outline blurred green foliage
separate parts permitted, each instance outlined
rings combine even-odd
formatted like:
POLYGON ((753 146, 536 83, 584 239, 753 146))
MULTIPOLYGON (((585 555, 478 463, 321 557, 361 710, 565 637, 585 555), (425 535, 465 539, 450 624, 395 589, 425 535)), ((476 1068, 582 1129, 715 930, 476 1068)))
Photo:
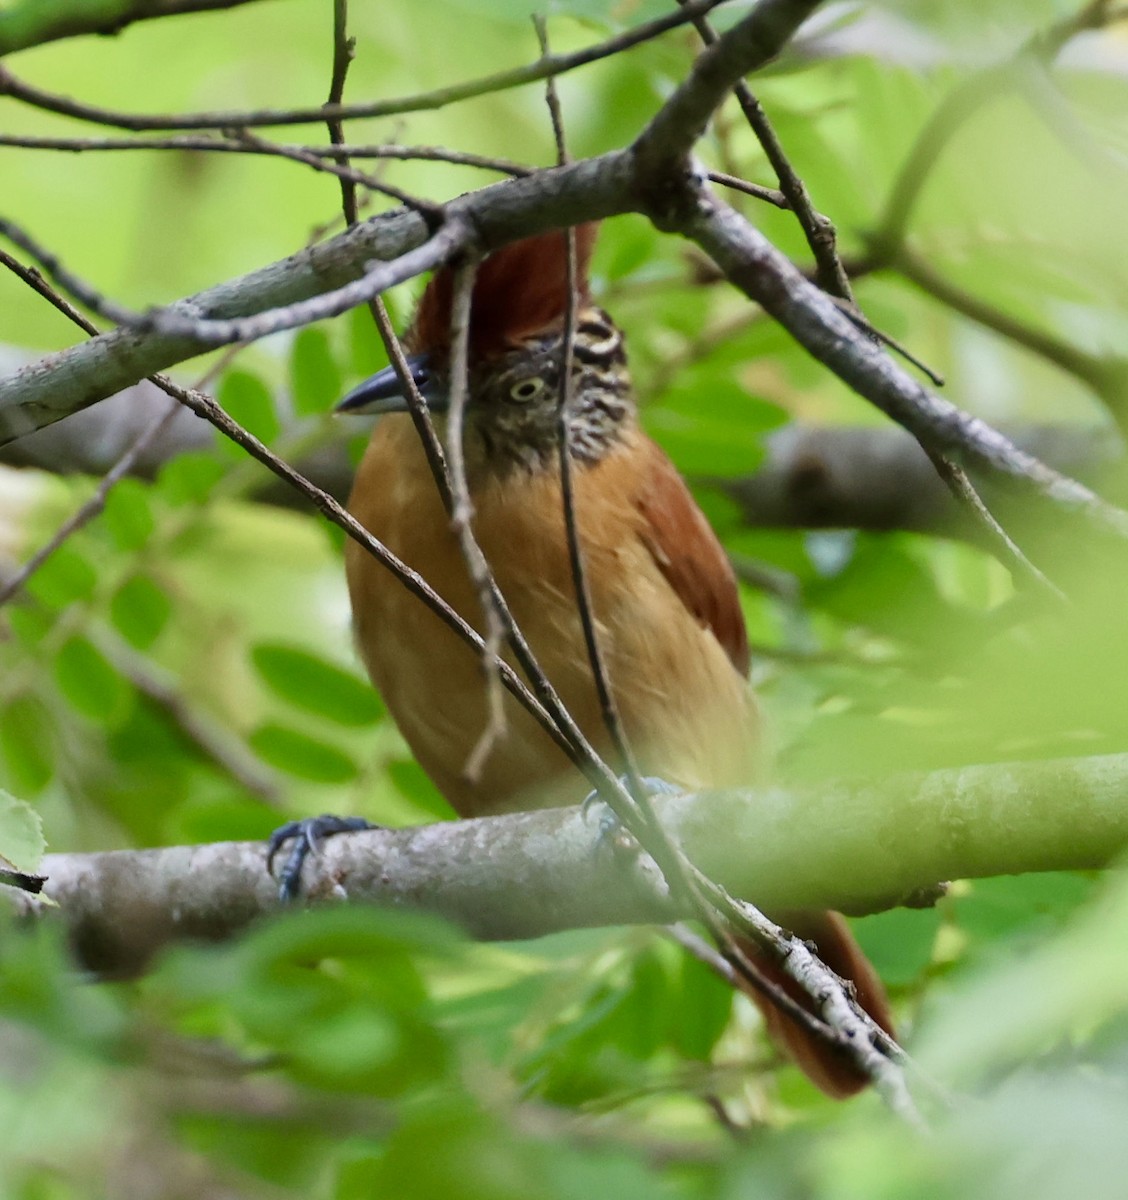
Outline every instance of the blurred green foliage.
MULTIPOLYGON (((1068 874, 962 883, 934 911, 896 911, 857 922, 858 935, 890 985, 907 1039, 934 1078, 959 1091, 952 1107, 921 1092, 936 1135, 918 1140, 867 1095, 845 1107, 826 1102, 761 1040, 749 1005, 653 931, 579 931, 509 947, 470 945, 433 920, 360 910, 287 914, 230 946, 177 948, 140 982, 92 985, 77 979, 55 929, 0 928, 0 1196, 26 1200, 95 1196, 514 1197, 1010 1198, 1123 1196, 1128 1047, 1125 885, 1068 874), (717 1118, 719 1109, 752 1133, 734 1138, 717 1118)), ((101 516, 54 554, 1 616, 0 684, 0 852, 32 870, 42 847, 83 850, 265 835, 284 818, 331 810, 396 824, 450 815, 369 690, 350 647, 338 540, 314 515, 257 504, 263 473, 219 441, 114 489, 101 516)), ((744 590, 758 688, 773 725, 785 780, 1125 749, 1128 687, 1122 572, 1111 549, 1056 530, 1021 529, 1073 603, 1060 609, 1016 592, 1006 571, 976 547, 924 535, 745 529, 733 505, 703 488, 699 497, 731 551, 772 569, 787 587, 744 590)), ((1123 350, 1128 323, 1123 37, 1101 43, 1120 73, 1081 52, 1053 72, 1033 66, 972 112, 930 170, 909 224, 913 252, 980 300, 1107 363, 1123 350)), ((136 308, 171 300, 299 250, 319 229, 340 227, 338 182, 279 159, 183 152, 63 155, 4 148, 5 208, 101 290, 136 308)), ((755 470, 771 432, 790 420, 877 425, 877 415, 712 276, 695 252, 632 216, 608 222, 594 258, 595 294, 626 328, 647 427, 688 473, 726 477, 755 470)), ((891 189, 929 116, 952 90, 1071 8, 1050 4, 904 4, 833 16, 820 54, 786 57, 754 82, 785 146, 852 262, 865 261, 891 189)), ((65 40, 14 57, 11 69, 40 87, 136 113, 320 104, 329 88, 330 5, 279 0, 206 16, 138 23, 118 38, 65 40)), ((953 400, 994 421, 1108 424, 1109 394, 959 316, 887 268, 861 276, 857 295, 871 319, 945 374, 953 400)), ((350 99, 418 92, 536 57, 525 2, 353 5, 350 99)), ((385 361, 366 310, 240 351, 215 385, 226 409, 290 459, 347 435, 324 416, 339 394, 385 361)), ((573 154, 624 145, 688 67, 694 40, 683 31, 559 80, 573 154)), ((543 165, 554 153, 540 88, 530 87, 347 130, 351 140, 435 144, 543 165)), ((39 478, 30 507, 0 475, 0 551, 26 558, 91 491, 90 481, 39 478)), ((0 277, 5 342, 29 355, 73 342, 74 330, 5 271, 0 277)), ((657 1, 615 6, 581 0, 551 5, 553 49, 570 50, 665 10, 657 1)), ((712 166, 773 184, 762 154, 733 107, 700 146, 712 166)), ((385 168, 397 186, 441 200, 491 179, 470 168, 410 161, 385 168)), ((729 194, 778 245, 806 265, 807 249, 791 215, 729 194)), ((101 132, 7 102, 5 131, 65 135, 101 132)), ((388 298, 401 328, 415 287, 388 298)))

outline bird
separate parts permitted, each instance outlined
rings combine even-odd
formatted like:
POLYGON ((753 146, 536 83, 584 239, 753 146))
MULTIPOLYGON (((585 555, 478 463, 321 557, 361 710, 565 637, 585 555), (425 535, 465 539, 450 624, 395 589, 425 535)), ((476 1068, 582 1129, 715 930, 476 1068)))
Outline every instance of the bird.
MULTIPOLYGON (((555 230, 506 244, 478 264, 470 299, 467 388, 462 443, 473 531, 506 601, 545 673, 591 744, 610 762, 614 753, 586 649, 563 516, 558 405, 562 369, 571 375, 566 423, 576 517, 597 638, 626 740, 642 773, 689 791, 743 785, 764 777, 767 754, 761 711, 749 683, 749 645, 734 572, 723 548, 673 462, 642 429, 621 330, 591 298, 589 266, 597 225, 575 227, 570 274, 567 232, 555 230), (561 363, 570 292, 574 295, 572 359, 561 363)), ((417 761, 461 817, 576 803, 584 782, 565 754, 523 707, 505 695, 504 726, 474 772, 466 768, 490 716, 481 659, 359 545, 350 541, 344 553, 356 643, 366 668, 417 761)), ((480 589, 471 577, 396 375, 390 366, 364 382, 339 404, 340 412, 380 412, 347 504, 354 517, 434 588, 472 626, 484 628, 480 589)), ((448 264, 431 276, 404 341, 411 372, 439 426, 449 406, 455 268, 448 264)), ((824 961, 853 985, 860 1003, 887 1033, 894 1029, 883 987, 838 913, 777 913, 798 936, 814 941, 824 961)), ((772 1036, 824 1092, 840 1098, 855 1093, 866 1081, 841 1053, 751 990, 772 1036)), ((761 971, 804 1003, 781 969, 752 944, 743 947, 761 971)))

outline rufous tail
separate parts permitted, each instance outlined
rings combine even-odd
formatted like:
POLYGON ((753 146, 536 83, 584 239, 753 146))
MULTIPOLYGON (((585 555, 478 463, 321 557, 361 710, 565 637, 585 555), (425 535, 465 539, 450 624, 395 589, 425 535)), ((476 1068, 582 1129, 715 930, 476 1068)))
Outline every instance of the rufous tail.
MULTIPOLYGON (((820 958, 842 978, 853 983, 859 1005, 890 1037, 894 1036, 892 1017, 883 985, 851 934, 843 917, 838 912, 816 912, 788 913, 782 923, 801 939, 815 943, 820 958)), ((818 1087, 833 1098, 847 1098, 864 1088, 869 1081, 842 1051, 819 1038, 749 987, 748 991, 761 1010, 769 1033, 818 1087)), ((813 1011, 812 1002, 791 979, 754 944, 742 939, 739 944, 756 968, 805 1007, 813 1011)))

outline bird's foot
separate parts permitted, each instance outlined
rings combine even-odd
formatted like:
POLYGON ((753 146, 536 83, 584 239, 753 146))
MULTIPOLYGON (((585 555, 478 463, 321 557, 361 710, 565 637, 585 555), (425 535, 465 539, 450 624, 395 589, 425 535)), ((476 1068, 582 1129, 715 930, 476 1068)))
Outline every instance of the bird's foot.
MULTIPOLYGON (((594 813, 598 813, 598 829, 597 846, 608 847, 617 852, 629 851, 636 854, 638 847, 636 840, 623 826, 618 817, 597 790, 592 790, 584 799, 581 806, 582 817, 586 820, 594 813)), ((644 787, 646 797, 679 795, 683 789, 658 777, 641 775, 640 781, 644 787)), ((619 781, 627 791, 631 792, 631 779, 625 775, 619 777, 619 781)))
POLYGON ((281 826, 271 834, 268 844, 266 863, 268 873, 272 873, 275 858, 286 843, 293 842, 279 875, 279 900, 284 904, 291 903, 301 892, 301 870, 307 857, 318 853, 321 840, 337 834, 378 828, 366 819, 358 817, 341 817, 325 814, 317 817, 293 821, 281 826))

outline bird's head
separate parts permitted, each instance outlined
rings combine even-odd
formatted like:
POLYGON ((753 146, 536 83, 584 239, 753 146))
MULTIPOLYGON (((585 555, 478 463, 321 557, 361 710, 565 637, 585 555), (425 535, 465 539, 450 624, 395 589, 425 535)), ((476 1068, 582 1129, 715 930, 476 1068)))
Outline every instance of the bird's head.
MULTIPOLYGON (((511 243, 486 259, 476 273, 471 298, 468 346, 469 382, 465 415, 468 455, 496 473, 552 466, 558 456, 560 385, 568 297, 567 242, 561 230, 511 243)), ((591 223, 576 229, 577 299, 574 341, 570 360, 571 394, 568 410, 569 444, 573 457, 582 462, 598 460, 635 421, 635 409, 621 333, 606 314, 590 302, 587 267, 597 227, 591 223)), ((443 415, 449 407, 451 317, 455 272, 444 266, 428 284, 405 342, 413 377, 433 413, 443 415)), ((407 406, 396 371, 389 367, 362 383, 340 403, 338 412, 405 412, 407 406)))

